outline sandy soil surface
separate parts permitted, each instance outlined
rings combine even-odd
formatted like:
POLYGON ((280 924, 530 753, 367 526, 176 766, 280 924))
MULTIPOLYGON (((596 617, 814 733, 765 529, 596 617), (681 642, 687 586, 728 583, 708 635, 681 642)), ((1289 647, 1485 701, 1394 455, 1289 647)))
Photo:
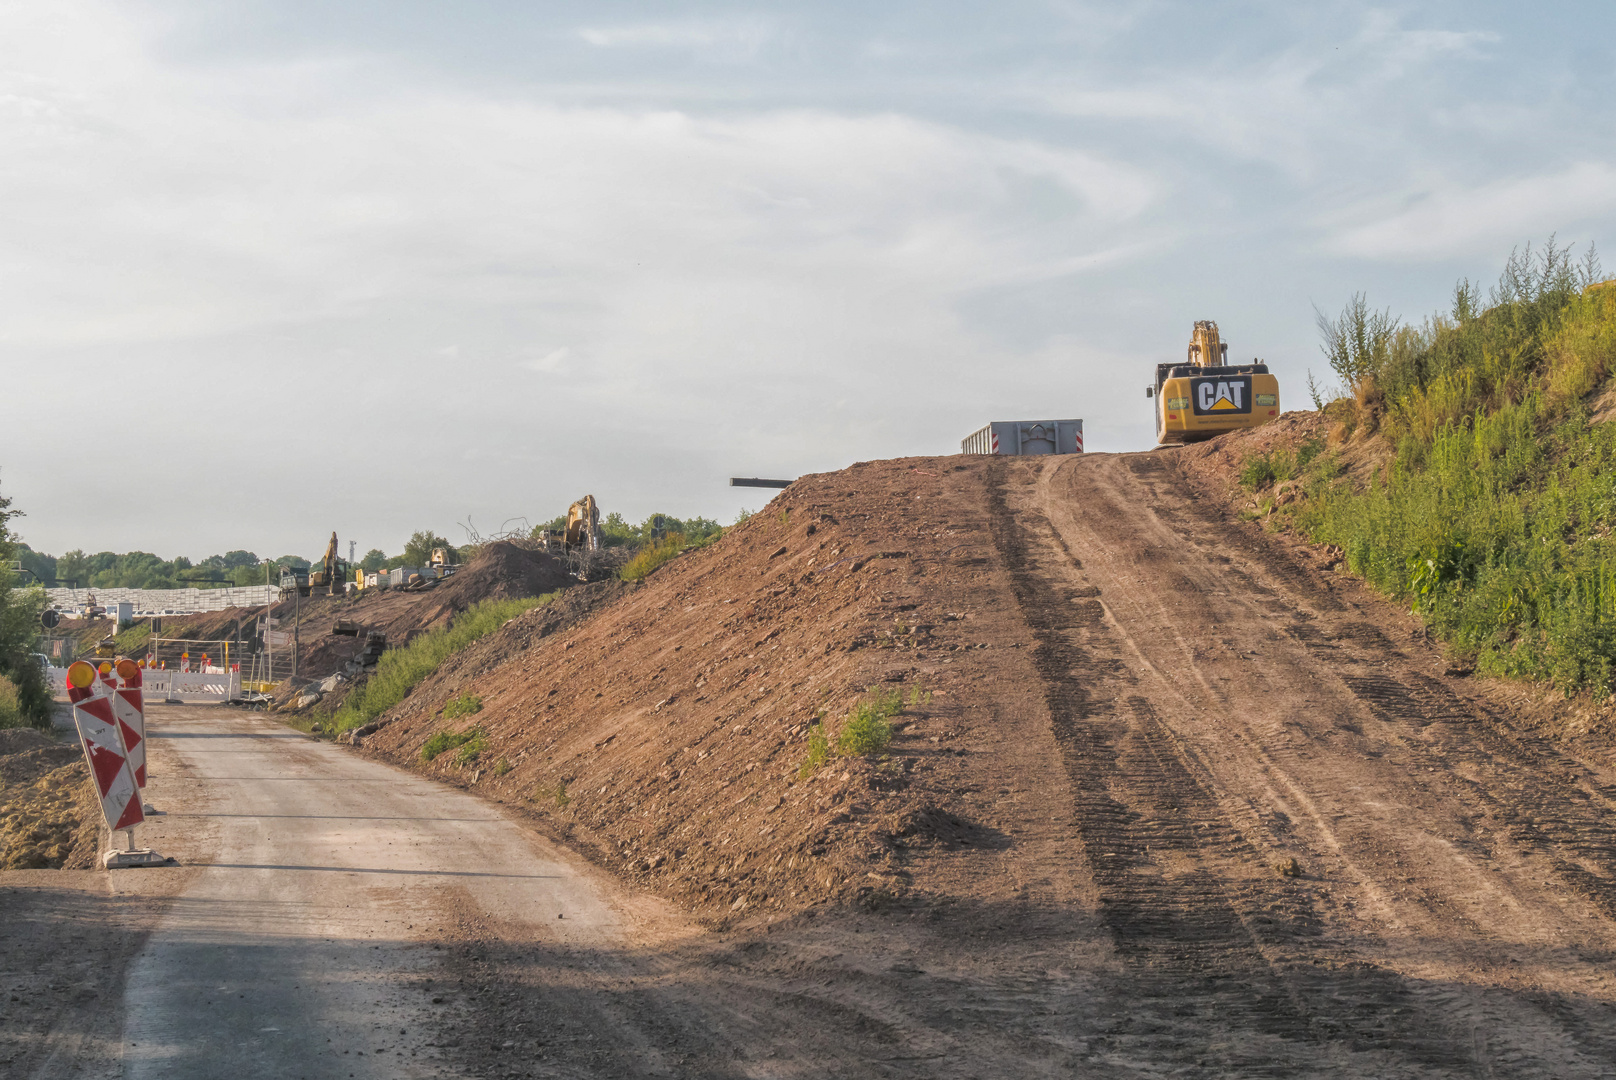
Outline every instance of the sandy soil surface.
MULTIPOLYGON (((416 764, 420 740, 448 724, 435 711, 448 694, 483 689, 489 760, 426 767, 483 799, 262 723, 185 711, 153 743, 188 784, 196 868, 127 963, 125 1066, 142 1075, 192 1067, 203 1048, 225 1056, 236 1074, 268 1061, 283 1075, 385 1075, 835 1077, 1610 1076, 1616 1056, 1616 779, 1602 754, 1532 736, 1486 689, 1454 677, 1412 621, 1285 539, 1241 523, 1167 452, 1057 459, 880 462, 789 489, 766 514, 576 623, 542 634, 519 619, 472 664, 419 691, 366 752, 416 764), (847 761, 800 780, 801 727, 823 709, 833 719, 874 679, 932 686, 884 762, 847 761), (598 870, 523 826, 569 836, 598 870), (565 775, 576 801, 532 798, 565 775)), ((61 920, 43 932, 78 932, 101 916, 61 920)))

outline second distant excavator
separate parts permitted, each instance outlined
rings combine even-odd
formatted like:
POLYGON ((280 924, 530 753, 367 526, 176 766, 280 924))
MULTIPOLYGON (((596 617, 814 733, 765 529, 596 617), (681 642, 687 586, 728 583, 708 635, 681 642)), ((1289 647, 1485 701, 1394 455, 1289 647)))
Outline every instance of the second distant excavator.
POLYGON ((337 556, 338 545, 337 534, 333 531, 325 554, 318 567, 311 567, 306 571, 293 567, 283 568, 280 584, 282 588, 296 588, 300 596, 308 596, 318 588, 335 596, 343 592, 348 564, 337 556))
POLYGON ((1157 443, 1187 443, 1208 439, 1228 431, 1255 427, 1277 418, 1280 408, 1277 380, 1260 360, 1245 365, 1227 363, 1228 344, 1221 342, 1216 322, 1205 320, 1195 322, 1185 362, 1158 364, 1155 386, 1146 388, 1146 396, 1156 398, 1157 443))

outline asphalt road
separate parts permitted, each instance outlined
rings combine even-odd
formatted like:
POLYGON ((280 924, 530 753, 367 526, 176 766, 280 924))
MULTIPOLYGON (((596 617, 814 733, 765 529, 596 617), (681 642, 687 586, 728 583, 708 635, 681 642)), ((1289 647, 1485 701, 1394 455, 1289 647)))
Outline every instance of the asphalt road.
POLYGON ((436 1022, 435 941, 445 922, 474 907, 483 918, 527 928, 558 944, 591 946, 613 942, 625 928, 624 908, 607 897, 610 886, 584 864, 500 815, 489 803, 233 711, 158 707, 149 716, 159 769, 166 762, 172 776, 152 790, 174 792, 171 812, 150 830, 197 852, 192 861, 206 863, 168 907, 130 970, 125 990, 124 1075, 132 1080, 237 1077, 420 1077, 453 1075, 453 1053, 436 1022))

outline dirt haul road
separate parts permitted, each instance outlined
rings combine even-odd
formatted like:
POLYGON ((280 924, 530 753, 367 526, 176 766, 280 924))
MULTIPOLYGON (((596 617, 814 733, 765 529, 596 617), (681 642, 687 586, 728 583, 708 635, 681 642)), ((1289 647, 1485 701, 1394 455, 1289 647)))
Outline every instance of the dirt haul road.
MULTIPOLYGON (((1072 820, 1100 901, 1100 917, 1142 1003, 1177 1018, 1203 1017, 1206 1043, 1220 1043, 1227 1067, 1273 1066, 1302 1073, 1600 1076, 1616 1068, 1612 777, 1513 731, 1483 702, 1469 700, 1436 668, 1433 650, 1410 641, 1409 622, 1353 589, 1339 590, 1252 530, 1237 527, 1185 482, 1170 453, 1008 464, 989 497, 1007 511, 994 537, 1037 645, 1034 660, 1069 783, 1072 820)), ((1186 1033, 1164 1033, 1161 1057, 1172 1060, 1186 1033)))

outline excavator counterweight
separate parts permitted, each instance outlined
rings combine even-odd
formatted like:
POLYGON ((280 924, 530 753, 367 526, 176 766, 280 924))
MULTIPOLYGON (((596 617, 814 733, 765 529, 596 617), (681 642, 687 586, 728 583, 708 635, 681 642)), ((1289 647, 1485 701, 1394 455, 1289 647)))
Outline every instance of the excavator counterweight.
POLYGON ((1277 380, 1262 361, 1231 365, 1227 360, 1228 345, 1221 341, 1217 324, 1209 319, 1195 322, 1184 362, 1158 364, 1155 385, 1146 389, 1146 396, 1155 398, 1157 443, 1182 443, 1200 441, 1229 431, 1259 426, 1278 417, 1280 409, 1277 380))

